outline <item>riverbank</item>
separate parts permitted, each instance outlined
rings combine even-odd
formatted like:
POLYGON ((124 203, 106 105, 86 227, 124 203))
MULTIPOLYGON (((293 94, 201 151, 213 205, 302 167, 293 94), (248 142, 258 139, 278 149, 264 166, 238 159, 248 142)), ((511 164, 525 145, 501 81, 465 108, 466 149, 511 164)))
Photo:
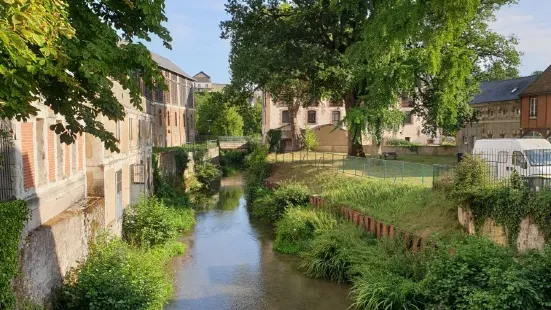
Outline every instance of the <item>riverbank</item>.
MULTIPOLYGON (((456 170, 460 175, 440 184, 439 189, 420 189, 413 185, 400 185, 387 182, 367 182, 354 177, 344 177, 303 165, 269 166, 266 150, 259 150, 250 156, 246 191, 250 199, 248 208, 251 215, 276 224, 276 241, 274 250, 296 255, 301 258, 300 270, 309 276, 339 282, 351 283, 350 295, 354 309, 424 309, 428 308, 479 309, 543 309, 551 300, 550 280, 544 275, 551 271, 551 251, 517 253, 514 248, 501 246, 476 236, 466 236, 459 227, 456 215, 457 195, 462 195, 465 185, 476 189, 476 174, 483 170, 467 163, 456 170), (415 252, 409 250, 408 239, 389 235, 376 236, 358 227, 359 221, 350 222, 339 215, 344 204, 367 215, 394 222, 388 223, 433 237, 431 244, 415 252), (319 194, 330 203, 321 210, 314 209, 305 198, 313 194, 319 194), (260 180, 265 179, 278 183, 273 190, 266 189, 260 180)), ((502 190, 500 186, 488 189, 492 193, 515 193, 516 189, 502 190)), ((502 197, 504 203, 510 198, 502 197)))

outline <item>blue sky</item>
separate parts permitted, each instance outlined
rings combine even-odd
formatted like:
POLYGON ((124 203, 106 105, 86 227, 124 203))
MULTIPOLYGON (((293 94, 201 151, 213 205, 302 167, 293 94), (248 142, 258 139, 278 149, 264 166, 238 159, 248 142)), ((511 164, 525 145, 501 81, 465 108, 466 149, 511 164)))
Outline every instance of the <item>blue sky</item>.
MULTIPOLYGON (((200 71, 204 71, 212 77, 213 82, 228 83, 230 79, 228 64, 228 56, 230 49, 229 42, 220 39, 219 23, 228 18, 224 10, 225 0, 166 0, 166 12, 169 20, 167 26, 173 38, 172 50, 165 49, 159 40, 155 39, 147 45, 152 51, 170 59, 190 75, 194 75, 200 71)), ((521 40, 518 49, 523 53, 521 69, 521 75, 528 75, 536 70, 543 70, 551 64, 551 20, 549 16, 551 9, 551 0, 519 0, 519 4, 503 8, 498 12, 496 22, 491 25, 494 30, 505 35, 515 34, 521 40)))

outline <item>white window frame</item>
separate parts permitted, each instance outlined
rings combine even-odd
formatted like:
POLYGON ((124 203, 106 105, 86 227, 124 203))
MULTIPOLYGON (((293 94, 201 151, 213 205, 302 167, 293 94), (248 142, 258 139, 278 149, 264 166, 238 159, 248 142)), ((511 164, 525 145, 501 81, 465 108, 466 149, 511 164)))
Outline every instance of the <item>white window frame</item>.
POLYGON ((529 118, 532 119, 536 119, 537 117, 537 112, 538 98, 536 97, 531 97, 529 103, 529 118))

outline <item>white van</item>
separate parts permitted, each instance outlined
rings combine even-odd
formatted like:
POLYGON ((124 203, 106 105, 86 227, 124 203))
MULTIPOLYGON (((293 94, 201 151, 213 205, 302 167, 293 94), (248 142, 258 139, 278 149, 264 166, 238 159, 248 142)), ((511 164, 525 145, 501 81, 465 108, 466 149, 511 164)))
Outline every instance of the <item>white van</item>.
POLYGON ((482 139, 476 141, 473 150, 473 156, 481 158, 488 163, 491 168, 493 176, 499 179, 509 177, 513 171, 517 171, 521 176, 528 177, 536 177, 551 178, 551 143, 545 139, 482 139))

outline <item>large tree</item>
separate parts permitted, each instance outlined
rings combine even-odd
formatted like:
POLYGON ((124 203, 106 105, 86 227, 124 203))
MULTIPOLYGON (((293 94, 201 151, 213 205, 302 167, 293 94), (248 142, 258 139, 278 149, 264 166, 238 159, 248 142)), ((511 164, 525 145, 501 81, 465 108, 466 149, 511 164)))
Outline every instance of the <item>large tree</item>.
POLYGON ((379 145, 385 130, 394 129, 402 121, 397 109, 398 97, 404 93, 412 96, 416 113, 425 116, 427 131, 434 133, 437 128, 445 126, 456 127, 471 116, 467 103, 477 89, 478 76, 489 70, 513 72, 518 55, 512 46, 514 38, 506 39, 489 30, 486 25, 500 6, 514 2, 514 0, 451 0, 429 1, 397 0, 309 0, 295 1, 229 0, 227 9, 232 19, 222 24, 223 37, 232 39, 231 65, 232 75, 240 85, 252 85, 262 87, 274 81, 287 79, 300 80, 308 91, 317 90, 307 95, 313 101, 326 97, 345 100, 349 133, 349 153, 353 155, 361 152, 362 132, 367 128, 379 145), (290 52, 280 47, 290 47, 290 52))
POLYGON ((232 106, 227 102, 223 93, 197 93, 196 95, 197 122, 197 132, 199 135, 212 136, 243 136, 243 120, 236 107, 232 106))
POLYGON ((102 115, 113 121, 125 119, 124 109, 112 92, 113 82, 117 82, 130 92, 131 102, 137 107, 141 106, 140 84, 136 76, 141 75, 147 87, 165 87, 163 78, 147 49, 139 40, 149 41, 151 34, 158 35, 169 49, 171 38, 167 30, 161 23, 167 20, 164 14, 164 0, 70 0, 1 0, 0 17, 0 76, 4 82, 0 86, 0 117, 24 120, 38 111, 31 105, 37 99, 66 118, 66 124, 58 124, 52 127, 65 143, 72 143, 77 135, 86 132, 101 138, 107 148, 118 151, 117 142, 113 134, 105 130, 103 123, 98 120, 98 116, 102 115))

